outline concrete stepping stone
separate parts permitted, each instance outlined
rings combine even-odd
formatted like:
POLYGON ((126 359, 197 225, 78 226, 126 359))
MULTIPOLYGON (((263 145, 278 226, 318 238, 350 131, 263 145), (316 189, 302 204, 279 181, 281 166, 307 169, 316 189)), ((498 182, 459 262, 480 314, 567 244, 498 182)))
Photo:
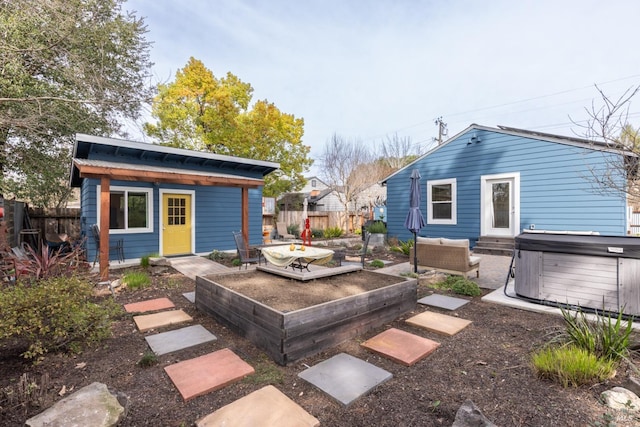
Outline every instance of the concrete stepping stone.
POLYGON ((169 308, 174 308, 175 306, 172 301, 167 298, 158 298, 156 299, 148 300, 134 303, 126 304, 124 306, 125 311, 129 313, 143 312, 163 310, 169 308))
POLYGON ((406 320, 408 324, 431 331, 442 335, 451 336, 457 333, 473 322, 471 321, 448 315, 427 311, 412 317, 406 320))
POLYGON ((372 351, 406 366, 411 366, 434 352, 440 345, 440 343, 394 328, 391 328, 373 337, 361 344, 364 347, 372 351))
POLYGON ((201 325, 195 325, 144 337, 155 355, 161 355, 205 343, 217 340, 217 337, 211 333, 201 325))
POLYGON ((254 373, 254 368, 245 362, 229 349, 222 349, 206 355, 167 366, 165 370, 185 401, 210 392, 218 390, 241 379, 250 374, 254 373))
POLYGON ((151 314, 134 316, 133 319, 140 331, 143 332, 148 330, 179 323, 191 321, 192 317, 180 309, 180 310, 165 311, 151 314))
POLYGON ((195 303, 195 291, 191 291, 193 292, 189 292, 183 293, 183 295, 186 299, 192 303, 195 303))
POLYGON ((469 300, 437 294, 433 294, 422 298, 417 301, 420 304, 427 305, 444 309, 451 310, 455 310, 463 306, 469 302, 469 300))
POLYGON ((298 376, 299 377, 315 386, 346 407, 359 398, 377 386, 392 378, 392 374, 367 362, 344 353, 341 353, 335 356, 301 372, 298 376))
POLYGON ((260 426, 265 427, 314 427, 319 426, 320 422, 301 407, 272 385, 268 385, 238 400, 227 405, 195 422, 197 427, 221 427, 225 426, 244 427, 260 426))

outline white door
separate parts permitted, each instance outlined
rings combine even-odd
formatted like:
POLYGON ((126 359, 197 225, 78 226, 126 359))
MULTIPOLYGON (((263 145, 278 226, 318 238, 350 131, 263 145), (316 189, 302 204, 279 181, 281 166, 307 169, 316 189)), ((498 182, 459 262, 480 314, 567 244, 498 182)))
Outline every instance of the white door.
POLYGON ((519 226, 519 174, 504 174, 504 175, 482 176, 481 204, 482 228, 481 232, 482 236, 512 237, 518 234, 519 226))

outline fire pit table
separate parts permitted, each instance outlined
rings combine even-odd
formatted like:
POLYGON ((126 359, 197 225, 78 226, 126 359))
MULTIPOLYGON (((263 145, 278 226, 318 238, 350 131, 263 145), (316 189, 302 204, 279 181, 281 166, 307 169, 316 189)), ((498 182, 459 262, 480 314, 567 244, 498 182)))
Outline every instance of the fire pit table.
POLYGON ((309 271, 309 264, 314 263, 320 265, 325 264, 333 259, 334 250, 312 247, 306 247, 299 245, 293 245, 294 249, 291 250, 292 245, 280 245, 278 246, 268 246, 261 249, 262 254, 267 261, 272 264, 281 267, 290 267, 295 270, 296 269, 309 271))

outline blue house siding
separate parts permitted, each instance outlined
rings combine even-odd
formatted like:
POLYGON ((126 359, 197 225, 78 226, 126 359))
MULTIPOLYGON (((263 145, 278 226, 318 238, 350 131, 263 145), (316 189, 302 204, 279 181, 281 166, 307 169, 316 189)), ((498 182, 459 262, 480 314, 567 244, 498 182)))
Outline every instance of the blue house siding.
POLYGON ((624 235, 626 231, 626 200, 623 195, 614 193, 604 194, 594 190, 588 178, 591 174, 590 169, 604 170, 614 154, 568 144, 496 131, 485 130, 472 127, 387 179, 388 234, 405 240, 413 236, 403 225, 408 209, 409 178, 412 170, 417 168, 421 175, 422 201, 421 209, 427 218, 427 181, 456 178, 457 191, 457 225, 441 225, 427 224, 420 235, 454 238, 468 238, 474 243, 481 233, 481 176, 514 173, 518 173, 520 178, 520 219, 519 230, 535 225, 535 229, 597 231, 604 235, 624 235), (474 134, 480 142, 470 142, 474 134))
MULTIPOLYGON (((241 230, 241 189, 229 187, 198 187, 196 194, 196 253, 207 253, 213 250, 228 250, 236 248, 232 232, 241 230)), ((262 189, 249 189, 249 228, 250 244, 255 245, 262 243, 262 189)))
MULTIPOLYGON (((126 259, 135 259, 155 253, 162 253, 162 195, 173 192, 192 195, 192 250, 198 254, 206 254, 214 250, 231 250, 236 248, 232 231, 243 231, 243 213, 242 188, 246 188, 248 193, 248 216, 246 224, 251 244, 262 244, 262 185, 264 176, 279 167, 276 163, 231 157, 136 142, 78 134, 74 151, 74 165, 71 176, 71 185, 81 187, 81 221, 82 233, 87 237, 86 244, 88 260, 93 260, 97 248, 89 227, 98 222, 99 201, 98 186, 102 177, 109 178, 111 191, 119 187, 146 189, 151 198, 150 211, 152 217, 147 229, 110 230, 110 240, 123 239, 126 259)), ((110 260, 115 259, 115 254, 110 254, 110 260)))
MULTIPOLYGON (((110 187, 126 187, 153 188, 153 223, 152 232, 110 233, 110 240, 123 239, 126 259, 133 259, 160 252, 160 208, 161 204, 160 189, 166 192, 187 190, 194 191, 195 203, 195 252, 201 254, 209 253, 213 250, 231 250, 236 247, 231 231, 241 231, 241 189, 233 187, 172 185, 166 184, 155 186, 145 183, 113 181, 110 187)), ((90 231, 90 226, 97 223, 98 180, 86 179, 82 185, 83 201, 81 210, 82 220, 82 231, 87 237, 87 247, 89 259, 94 260, 96 246, 90 231)), ((249 214, 250 244, 262 244, 262 189, 249 189, 249 214)), ((111 254, 111 259, 115 259, 115 254, 111 254)))

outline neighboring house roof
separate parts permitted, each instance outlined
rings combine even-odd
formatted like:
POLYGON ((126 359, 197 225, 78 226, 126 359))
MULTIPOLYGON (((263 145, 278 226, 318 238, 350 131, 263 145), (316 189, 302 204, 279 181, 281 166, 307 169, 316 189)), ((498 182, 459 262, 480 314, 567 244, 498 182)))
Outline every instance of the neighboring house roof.
POLYGON ((316 203, 320 200, 332 193, 336 191, 335 190, 331 188, 326 188, 328 189, 321 190, 316 194, 314 194, 314 192, 309 193, 309 202, 312 203, 316 203))
POLYGON ((316 176, 311 176, 309 177, 305 177, 305 179, 307 182, 315 179, 326 186, 327 185, 323 180, 316 176))
MULTIPOLYGON (((243 158, 189 150, 159 145, 113 138, 100 137, 91 135, 77 134, 73 152, 74 160, 88 159, 91 154, 115 159, 122 158, 135 158, 148 162, 158 162, 169 161, 185 166, 178 168, 173 168, 183 173, 189 173, 195 176, 204 174, 202 168, 213 169, 225 169, 241 173, 257 173, 264 176, 280 167, 278 163, 243 158)), ((71 186, 79 186, 82 180, 77 162, 72 165, 71 186)), ((128 164, 129 170, 140 170, 141 166, 137 164, 128 164)), ((111 166, 102 163, 101 167, 113 167, 119 163, 113 161, 111 166)), ((88 163, 82 166, 89 167, 88 163)))
MULTIPOLYGON (((491 132, 541 140, 567 145, 571 145, 594 150, 607 151, 619 153, 620 149, 604 142, 585 139, 575 137, 571 137, 521 129, 504 126, 499 126, 496 128, 474 124, 471 125, 439 145, 430 150, 409 164, 386 177, 380 183, 383 185, 392 177, 415 164, 436 151, 441 149, 464 134, 474 130, 491 132)), ((633 156, 634 154, 629 152, 628 154, 633 156)))

